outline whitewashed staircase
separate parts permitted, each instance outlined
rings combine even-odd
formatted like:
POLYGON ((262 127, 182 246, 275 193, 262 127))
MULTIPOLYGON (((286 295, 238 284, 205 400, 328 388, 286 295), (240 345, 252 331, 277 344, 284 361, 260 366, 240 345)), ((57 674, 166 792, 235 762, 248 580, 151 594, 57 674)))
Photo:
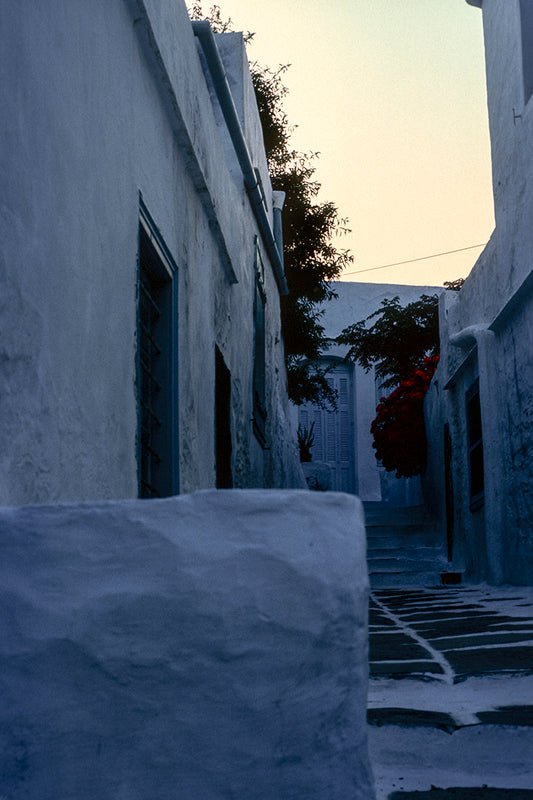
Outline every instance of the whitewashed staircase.
POLYGON ((432 586, 441 584, 441 573, 446 572, 448 564, 443 543, 439 542, 435 528, 422 506, 403 508, 391 508, 370 504, 364 504, 367 536, 367 557, 371 588, 418 585, 423 586, 432 586))

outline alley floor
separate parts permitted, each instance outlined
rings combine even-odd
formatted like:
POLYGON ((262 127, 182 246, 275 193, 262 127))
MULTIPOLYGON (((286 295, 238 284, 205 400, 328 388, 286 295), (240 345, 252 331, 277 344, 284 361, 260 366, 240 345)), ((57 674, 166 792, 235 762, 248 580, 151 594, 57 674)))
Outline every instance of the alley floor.
POLYGON ((415 800, 455 798, 486 798, 533 799, 533 589, 529 587, 447 586, 429 588, 415 587, 373 589, 370 601, 370 681, 368 711, 370 750, 376 784, 377 800, 415 800))

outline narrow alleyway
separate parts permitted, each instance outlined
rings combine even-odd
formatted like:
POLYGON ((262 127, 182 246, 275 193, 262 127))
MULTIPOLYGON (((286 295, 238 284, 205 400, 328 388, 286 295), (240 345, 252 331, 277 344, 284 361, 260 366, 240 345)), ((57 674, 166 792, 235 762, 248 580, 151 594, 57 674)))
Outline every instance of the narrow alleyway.
POLYGON ((432 800, 508 798, 515 800, 533 799, 533 588, 513 587, 414 585, 412 574, 406 586, 373 587, 370 603, 370 683, 368 712, 370 750, 376 784, 376 800, 432 800))

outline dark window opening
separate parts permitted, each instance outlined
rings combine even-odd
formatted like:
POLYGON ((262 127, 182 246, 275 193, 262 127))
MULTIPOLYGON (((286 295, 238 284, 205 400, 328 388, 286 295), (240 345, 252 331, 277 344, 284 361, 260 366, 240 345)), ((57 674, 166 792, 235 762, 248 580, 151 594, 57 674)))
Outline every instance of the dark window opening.
POLYGON ((452 442, 449 423, 445 423, 444 428, 444 459, 445 481, 445 496, 446 518, 447 546, 447 556, 449 561, 453 560, 454 531, 454 496, 453 477, 452 454, 452 442))
POLYGON ((479 382, 477 379, 469 389, 466 394, 467 429, 469 464, 470 510, 476 510, 484 504, 484 480, 483 447, 482 426, 479 389, 479 382))
POLYGON ((231 463, 232 446, 231 433, 231 374, 226 365, 220 350, 216 346, 215 351, 215 436, 216 468, 216 487, 220 489, 229 488, 233 486, 231 463))
POLYGON ((154 237, 155 229, 146 212, 141 217, 139 233, 138 316, 137 344, 138 438, 138 469, 139 497, 146 498, 167 496, 177 492, 176 413, 175 405, 176 357, 175 347, 177 314, 173 263, 168 259, 154 237))
POLYGON ((265 311, 266 297, 264 289, 264 272, 258 248, 256 246, 256 273, 254 303, 253 313, 254 317, 254 347, 253 370, 253 425, 254 433, 262 447, 266 447, 266 422, 267 418, 266 403, 266 345, 265 322, 265 311))

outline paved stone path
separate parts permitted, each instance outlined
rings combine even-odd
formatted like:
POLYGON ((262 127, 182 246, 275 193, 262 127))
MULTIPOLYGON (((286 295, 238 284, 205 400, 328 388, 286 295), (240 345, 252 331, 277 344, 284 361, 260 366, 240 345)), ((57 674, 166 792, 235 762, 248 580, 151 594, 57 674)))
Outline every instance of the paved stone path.
POLYGON ((370 681, 368 711, 370 752, 376 781, 377 800, 410 800, 470 798, 533 799, 533 588, 448 586, 413 587, 373 589, 370 601, 370 681), (431 786, 463 788, 436 789, 431 786))
POLYGON ((520 674, 533 673, 533 603, 519 594, 513 598, 508 592, 502 597, 494 596, 495 590, 485 592, 476 588, 441 588, 432 589, 421 588, 373 590, 370 602, 370 677, 415 677, 426 680, 439 678, 450 683, 457 683, 469 677, 492 675, 499 673, 520 674))

